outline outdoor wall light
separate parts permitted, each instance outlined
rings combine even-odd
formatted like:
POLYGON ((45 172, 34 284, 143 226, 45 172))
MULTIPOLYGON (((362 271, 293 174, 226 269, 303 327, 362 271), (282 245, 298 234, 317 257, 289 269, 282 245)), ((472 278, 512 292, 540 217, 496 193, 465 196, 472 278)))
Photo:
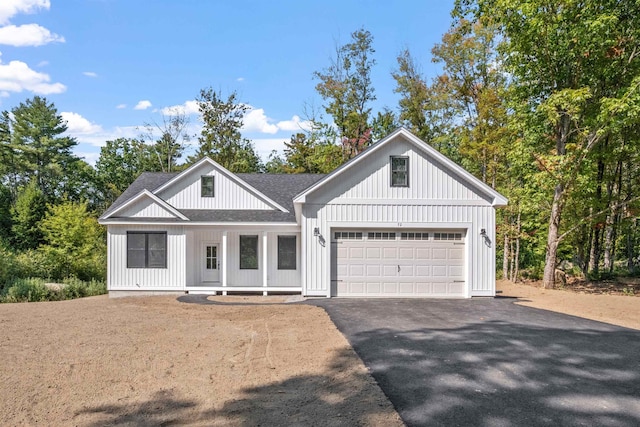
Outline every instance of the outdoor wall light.
POLYGON ((480 235, 482 236, 486 236, 486 229, 482 228, 480 231, 480 235))
POLYGON ((319 229, 318 227, 314 227, 313 232, 313 234, 316 238, 320 233, 319 229))

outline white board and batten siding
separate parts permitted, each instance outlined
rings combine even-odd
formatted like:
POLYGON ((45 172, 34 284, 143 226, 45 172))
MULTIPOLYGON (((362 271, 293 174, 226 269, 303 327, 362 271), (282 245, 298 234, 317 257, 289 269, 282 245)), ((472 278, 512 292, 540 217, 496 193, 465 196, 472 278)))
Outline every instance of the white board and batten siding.
POLYGON ((458 230, 465 235, 465 259, 464 263, 465 297, 476 296, 494 296, 495 289, 495 209, 486 195, 480 193, 462 177, 455 175, 408 141, 400 140, 382 147, 365 158, 356 166, 348 168, 328 185, 322 186, 308 195, 302 208, 302 235, 306 242, 305 249, 306 266, 303 279, 304 293, 310 296, 331 296, 331 244, 334 230, 345 229, 395 230, 399 232, 406 230, 417 231, 458 230), (409 160, 409 187, 390 187, 390 156, 407 156, 409 160), (486 236, 480 236, 481 229, 486 229, 486 236), (319 230, 320 236, 314 236, 314 228, 319 230))
MULTIPOLYGON (((263 238, 266 234, 267 241, 267 285, 274 287, 284 287, 299 288, 301 279, 300 250, 301 241, 299 232, 291 231, 292 226, 280 231, 265 231, 254 229, 227 231, 227 285, 231 291, 233 287, 252 286, 263 286, 264 264, 263 238), (296 270, 278 270, 278 240, 278 236, 296 236, 297 251, 296 270), (240 269, 240 260, 239 241, 241 235, 258 235, 258 269, 240 269)), ((219 228, 203 227, 191 227, 186 230, 187 238, 187 250, 186 254, 187 270, 186 286, 195 286, 210 285, 221 286, 222 276, 219 283, 203 283, 201 279, 202 261, 203 254, 202 250, 204 243, 217 245, 222 269, 222 258, 223 230, 219 228)))
POLYGON ((118 215, 122 217, 143 218, 174 218, 177 216, 170 212, 164 207, 159 205, 153 200, 151 198, 145 197, 125 209, 118 215))
POLYGON ((209 163, 204 163, 167 188, 156 194, 176 209, 246 209, 270 210, 274 208, 233 179, 226 173, 222 172, 209 163), (201 176, 214 176, 214 197, 201 197, 201 176))
POLYGON ((128 225, 109 225, 107 238, 108 248, 108 290, 113 291, 170 291, 183 290, 185 286, 185 260, 186 238, 183 226, 128 225), (127 268, 127 231, 167 231, 167 268, 127 268))

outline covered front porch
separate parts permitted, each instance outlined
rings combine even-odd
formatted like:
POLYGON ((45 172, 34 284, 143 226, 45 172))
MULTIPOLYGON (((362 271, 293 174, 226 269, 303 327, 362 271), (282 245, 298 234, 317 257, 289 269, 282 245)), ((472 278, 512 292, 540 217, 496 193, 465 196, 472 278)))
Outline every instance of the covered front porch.
POLYGON ((222 226, 203 226, 185 227, 186 247, 185 257, 186 273, 185 289, 188 293, 197 294, 261 293, 265 295, 272 293, 301 293, 301 243, 299 228, 295 225, 276 224, 272 226, 263 224, 229 225, 222 226))

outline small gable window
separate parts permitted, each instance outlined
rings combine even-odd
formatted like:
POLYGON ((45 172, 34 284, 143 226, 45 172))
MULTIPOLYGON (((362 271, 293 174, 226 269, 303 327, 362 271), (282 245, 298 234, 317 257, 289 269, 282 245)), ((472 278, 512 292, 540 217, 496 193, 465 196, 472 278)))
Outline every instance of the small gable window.
POLYGON ((214 197, 215 193, 214 186, 214 176, 201 176, 201 197, 214 197))
POLYGON ((391 187, 409 187, 408 177, 409 158, 405 156, 391 156, 390 162, 391 164, 391 187))
POLYGON ((278 236, 278 270, 296 270, 296 236, 278 236))

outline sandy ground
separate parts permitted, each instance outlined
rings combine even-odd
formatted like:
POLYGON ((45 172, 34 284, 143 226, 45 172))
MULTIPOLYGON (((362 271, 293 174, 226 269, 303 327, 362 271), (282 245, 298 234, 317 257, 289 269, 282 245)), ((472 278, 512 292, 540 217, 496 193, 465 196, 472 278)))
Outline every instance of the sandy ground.
POLYGON ((540 283, 522 284, 514 284, 508 281, 497 281, 498 296, 520 298, 518 304, 559 312, 640 330, 640 297, 632 296, 596 293, 583 291, 555 290, 549 290, 541 288, 540 283))
MULTIPOLYGON (((216 297, 204 305, 179 302, 172 296, 112 299, 102 296, 71 301, 0 305, 0 425, 66 425, 89 426, 120 425, 143 426, 176 425, 318 425, 327 426, 376 425, 387 426, 402 425, 401 420, 359 359, 322 309, 304 305, 278 304, 245 304, 248 300, 235 298, 224 304, 216 297)), ((260 302, 282 302, 284 297, 268 297, 260 302)))

